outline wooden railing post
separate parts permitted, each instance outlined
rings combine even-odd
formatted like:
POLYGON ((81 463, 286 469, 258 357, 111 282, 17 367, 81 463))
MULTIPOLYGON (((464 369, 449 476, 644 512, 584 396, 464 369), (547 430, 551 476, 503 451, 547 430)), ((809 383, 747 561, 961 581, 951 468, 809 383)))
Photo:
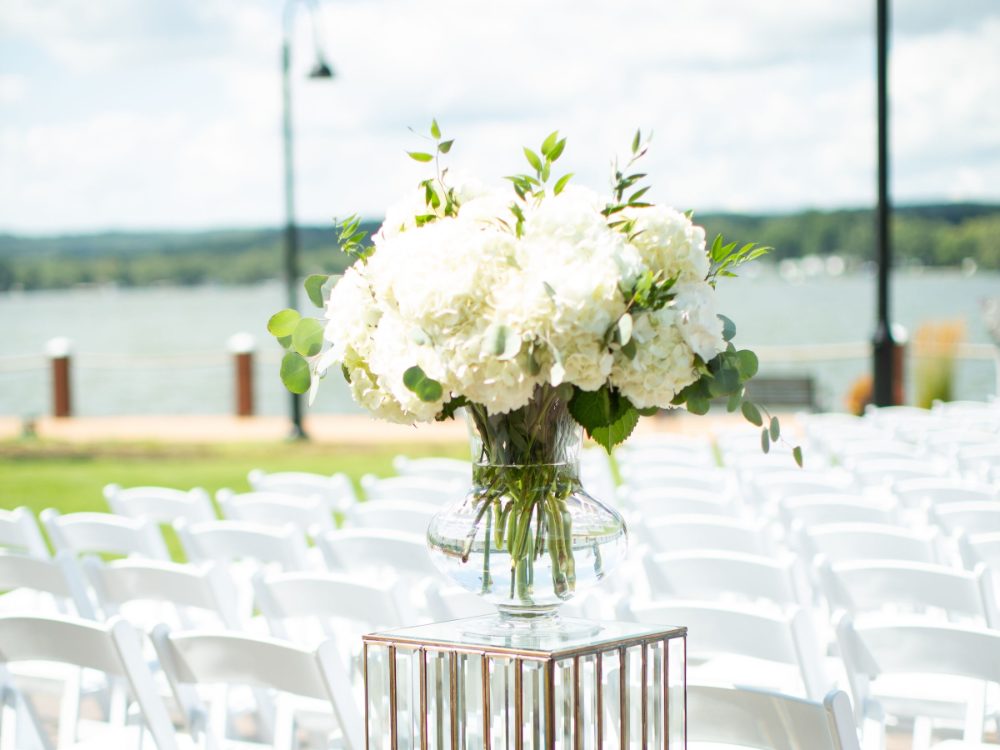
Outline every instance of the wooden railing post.
POLYGON ((235 394, 235 401, 236 415, 240 417, 246 417, 254 415, 254 392, 253 355, 255 347, 255 341, 252 335, 244 332, 231 336, 228 341, 228 347, 234 356, 235 394))
POLYGON ((52 415, 57 418, 64 418, 72 416, 71 377, 71 343, 69 339, 64 337, 56 337, 48 341, 46 345, 46 352, 51 362, 52 384, 52 415))
POLYGON ((893 348, 892 355, 893 359, 892 380, 892 399, 894 405, 903 405, 906 401, 905 377, 906 373, 906 362, 908 339, 908 332, 905 327, 900 324, 893 324, 892 329, 893 348))

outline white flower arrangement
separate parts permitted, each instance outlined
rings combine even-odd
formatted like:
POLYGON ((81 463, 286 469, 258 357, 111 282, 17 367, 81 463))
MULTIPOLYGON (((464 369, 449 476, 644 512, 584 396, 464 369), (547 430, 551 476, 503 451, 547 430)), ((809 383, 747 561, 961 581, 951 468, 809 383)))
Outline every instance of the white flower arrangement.
POLYGON ((454 142, 442 139, 436 122, 431 127, 434 153, 411 152, 416 161, 434 163, 436 173, 386 213, 386 220, 367 247, 357 218, 342 225, 341 246, 357 259, 338 280, 311 276, 306 285, 312 299, 325 307, 325 324, 286 309, 272 317, 268 329, 290 348, 282 364, 282 378, 292 391, 314 390, 328 369, 339 365, 357 403, 379 418, 406 424, 450 418, 460 406, 475 405, 489 415, 509 413, 528 405, 540 388, 557 389, 590 436, 609 449, 629 435, 640 415, 683 406, 695 413, 707 413, 711 399, 722 397, 761 429, 764 446, 780 436, 777 422, 744 398, 744 384, 758 369, 754 353, 733 346, 734 325, 719 314, 715 283, 741 263, 762 255, 768 248, 717 241, 707 247, 704 229, 678 210, 646 202, 642 174, 628 173, 649 145, 636 133, 629 162, 616 170, 608 196, 570 183, 570 175, 549 180, 566 141, 553 132, 537 151, 524 149, 532 172, 508 178, 512 184, 501 190, 470 181, 453 181, 439 163, 454 142))

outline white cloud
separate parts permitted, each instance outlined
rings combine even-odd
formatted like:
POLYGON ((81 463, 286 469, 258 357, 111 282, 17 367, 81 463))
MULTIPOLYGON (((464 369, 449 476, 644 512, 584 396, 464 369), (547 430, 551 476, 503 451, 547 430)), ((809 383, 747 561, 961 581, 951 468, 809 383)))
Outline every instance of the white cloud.
MULTIPOLYGON (((300 218, 320 222, 355 211, 375 215, 421 175, 402 152, 418 143, 406 126, 424 127, 434 115, 456 140, 454 163, 489 179, 520 169, 520 148, 558 127, 570 138, 565 163, 581 180, 601 187, 612 151, 624 149, 636 125, 656 132, 648 164, 656 197, 686 208, 759 210, 861 204, 871 200, 874 187, 874 10, 869 0, 761 1, 744 5, 721 0, 622 0, 618 3, 443 0, 432 7, 407 0, 326 3, 321 18, 337 80, 305 82, 312 40, 304 13, 296 21, 294 98, 300 218)), ((280 3, 239 1, 9 0, 0 10, 0 28, 16 29, 19 43, 39 50, 50 62, 0 77, 0 105, 18 103, 0 127, 0 228, 45 231, 79 228, 279 223, 282 219, 279 73, 280 3)), ((1000 101, 986 93, 1000 90, 1000 9, 992 1, 956 0, 945 8, 929 0, 894 2, 893 77, 894 188, 902 199, 1000 199, 995 134, 1000 126, 1000 101)))

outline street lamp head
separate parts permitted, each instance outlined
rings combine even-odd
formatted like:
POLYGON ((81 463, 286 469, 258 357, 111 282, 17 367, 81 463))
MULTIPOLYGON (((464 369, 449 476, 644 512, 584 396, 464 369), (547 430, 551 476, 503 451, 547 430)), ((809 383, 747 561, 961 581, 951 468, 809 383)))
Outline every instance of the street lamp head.
POLYGON ((326 61, 323 57, 319 57, 309 73, 309 78, 314 79, 333 79, 335 74, 331 66, 326 61))

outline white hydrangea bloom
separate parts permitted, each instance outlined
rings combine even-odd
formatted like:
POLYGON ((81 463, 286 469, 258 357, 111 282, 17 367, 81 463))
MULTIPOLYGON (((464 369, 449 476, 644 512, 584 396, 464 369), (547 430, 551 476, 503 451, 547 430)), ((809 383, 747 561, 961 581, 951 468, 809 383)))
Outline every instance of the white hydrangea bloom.
POLYGON ((678 312, 668 307, 657 311, 644 313, 636 317, 631 337, 636 343, 635 357, 631 360, 619 350, 615 352, 610 382, 638 408, 670 408, 670 403, 676 393, 697 379, 693 353, 677 326, 678 312))
POLYGON ((723 323, 718 316, 717 301, 714 289, 705 280, 678 284, 674 288, 676 296, 672 304, 673 308, 678 314, 677 327, 688 344, 706 363, 727 347, 723 335, 723 323))
POLYGON ((429 213, 422 188, 388 211, 371 258, 349 269, 332 291, 327 304, 325 335, 332 347, 318 360, 319 371, 340 362, 346 370, 354 400, 378 417, 398 422, 432 421, 450 398, 461 395, 496 415, 527 405, 539 385, 567 383, 593 391, 610 382, 638 407, 667 406, 677 392, 696 379, 695 352, 708 361, 725 346, 712 288, 703 280, 708 270, 703 231, 671 208, 627 209, 640 232, 631 242, 600 213, 607 201, 594 192, 570 184, 559 196, 548 194, 540 202, 520 202, 525 217, 521 238, 513 234, 512 191, 495 191, 469 179, 455 184, 458 216, 440 217, 418 227, 414 216, 429 213), (658 312, 636 314, 632 332, 636 356, 629 360, 616 344, 609 348, 608 333, 626 311, 625 291, 648 269, 679 277, 674 303, 658 312), (403 374, 414 365, 442 385, 442 396, 434 402, 424 402, 403 383, 403 374))
POLYGON ((693 224, 684 214, 669 207, 655 205, 641 208, 626 208, 621 216, 635 221, 633 243, 650 271, 662 270, 666 278, 677 278, 681 281, 701 281, 705 279, 710 267, 706 249, 704 228, 693 224))

